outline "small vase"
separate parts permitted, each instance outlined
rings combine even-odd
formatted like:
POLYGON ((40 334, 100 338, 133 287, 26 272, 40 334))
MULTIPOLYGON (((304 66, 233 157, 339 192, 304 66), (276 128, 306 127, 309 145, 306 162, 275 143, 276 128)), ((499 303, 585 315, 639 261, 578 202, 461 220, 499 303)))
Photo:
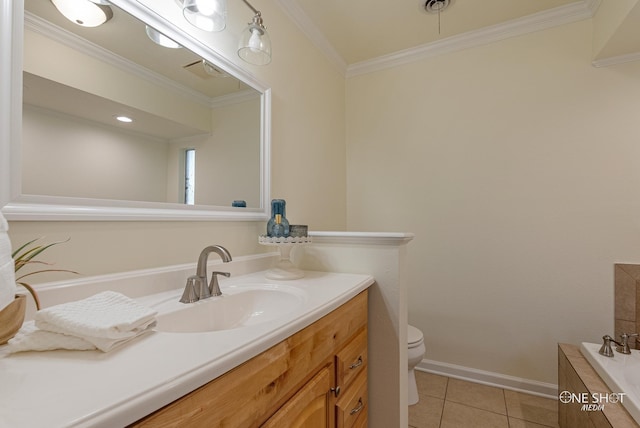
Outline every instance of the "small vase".
POLYGON ((26 308, 26 295, 16 295, 15 300, 0 311, 0 345, 7 343, 20 329, 24 321, 26 308))

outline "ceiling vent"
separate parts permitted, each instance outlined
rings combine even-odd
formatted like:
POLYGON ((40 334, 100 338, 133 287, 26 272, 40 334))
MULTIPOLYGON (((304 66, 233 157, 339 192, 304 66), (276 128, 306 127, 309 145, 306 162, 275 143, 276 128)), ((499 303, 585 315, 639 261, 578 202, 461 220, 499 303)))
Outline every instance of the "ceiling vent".
POLYGON ((429 13, 437 14, 441 12, 449 6, 450 2, 450 0, 427 0, 424 4, 424 9, 429 13))

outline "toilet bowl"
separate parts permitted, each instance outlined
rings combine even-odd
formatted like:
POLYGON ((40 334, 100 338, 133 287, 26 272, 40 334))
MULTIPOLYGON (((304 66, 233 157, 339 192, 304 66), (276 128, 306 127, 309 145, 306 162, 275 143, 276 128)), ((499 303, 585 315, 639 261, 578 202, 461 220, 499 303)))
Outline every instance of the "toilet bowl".
POLYGON ((416 327, 408 325, 407 337, 408 347, 408 404, 411 405, 418 403, 419 399, 414 369, 417 365, 424 357, 426 350, 423 338, 423 333, 416 327))

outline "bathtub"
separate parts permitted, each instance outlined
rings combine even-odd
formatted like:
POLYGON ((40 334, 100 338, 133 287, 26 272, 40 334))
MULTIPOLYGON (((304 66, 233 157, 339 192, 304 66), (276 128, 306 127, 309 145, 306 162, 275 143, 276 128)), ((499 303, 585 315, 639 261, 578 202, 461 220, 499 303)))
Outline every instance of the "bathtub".
POLYGON ((580 348, 581 352, 593 367, 598 374, 605 382, 611 391, 616 394, 622 404, 636 422, 640 424, 640 350, 632 350, 630 355, 625 355, 614 351, 614 357, 606 357, 598 353, 602 344, 586 343, 582 343, 580 348))

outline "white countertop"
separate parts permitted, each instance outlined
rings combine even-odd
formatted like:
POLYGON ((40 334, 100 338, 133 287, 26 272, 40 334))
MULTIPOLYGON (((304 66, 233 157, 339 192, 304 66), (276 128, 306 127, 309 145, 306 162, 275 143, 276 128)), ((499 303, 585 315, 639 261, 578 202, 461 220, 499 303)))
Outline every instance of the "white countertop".
MULTIPOLYGON (((107 354, 97 351, 59 351, 19 353, 0 358, 0 428, 106 427, 112 428, 129 424, 203 385, 302 329, 338 307, 371 285, 375 281, 368 275, 315 272, 307 272, 305 277, 299 280, 283 281, 287 286, 298 287, 308 296, 300 307, 280 319, 257 325, 224 331, 197 333, 178 333, 154 332, 107 354)), ((225 287, 244 282, 278 283, 264 278, 264 271, 219 281, 224 294, 225 287)), ((180 298, 182 289, 136 299, 141 303, 151 306, 165 302, 170 297, 180 298)))

